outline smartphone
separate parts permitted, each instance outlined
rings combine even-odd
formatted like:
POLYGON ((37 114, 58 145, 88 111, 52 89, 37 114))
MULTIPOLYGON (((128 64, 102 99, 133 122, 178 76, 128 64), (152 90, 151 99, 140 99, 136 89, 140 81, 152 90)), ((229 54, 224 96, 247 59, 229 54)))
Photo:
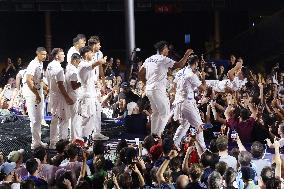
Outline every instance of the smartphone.
POLYGON ((234 129, 231 134, 231 139, 235 139, 233 140, 237 139, 238 135, 238 134, 234 129))

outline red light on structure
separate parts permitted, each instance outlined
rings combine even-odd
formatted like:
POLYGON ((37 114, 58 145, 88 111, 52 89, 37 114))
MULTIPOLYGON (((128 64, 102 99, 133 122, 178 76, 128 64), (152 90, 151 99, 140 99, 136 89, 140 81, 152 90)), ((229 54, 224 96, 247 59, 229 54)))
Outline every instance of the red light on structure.
POLYGON ((171 4, 161 4, 159 5, 155 5, 154 8, 156 13, 170 13, 174 12, 174 6, 171 4))

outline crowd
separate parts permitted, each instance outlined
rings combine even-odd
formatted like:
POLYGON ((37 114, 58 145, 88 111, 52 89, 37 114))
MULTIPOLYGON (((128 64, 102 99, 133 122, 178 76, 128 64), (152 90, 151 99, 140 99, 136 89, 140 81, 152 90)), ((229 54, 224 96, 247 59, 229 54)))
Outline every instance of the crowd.
MULTIPOLYGON (((1 162, 0 171, 1 188, 95 188, 101 189, 105 188, 128 189, 139 188, 222 189, 252 189, 256 188, 277 189, 283 188, 283 177, 281 152, 284 145, 284 72, 276 65, 271 72, 263 73, 256 73, 246 65, 245 60, 231 55, 228 65, 216 65, 205 61, 203 57, 198 57, 187 51, 184 60, 178 62, 183 66, 190 66, 197 78, 189 81, 196 84, 196 89, 191 92, 196 105, 203 127, 181 126, 180 119, 176 119, 177 97, 180 82, 179 75, 183 67, 177 68, 169 65, 167 69, 173 67, 167 74, 166 92, 170 107, 172 111, 169 117, 164 117, 159 124, 166 123, 165 129, 161 133, 155 132, 151 134, 153 119, 157 119, 153 104, 149 98, 152 94, 147 93, 145 81, 138 71, 148 66, 143 61, 134 63, 127 72, 121 70, 121 64, 120 59, 105 59, 99 54, 98 61, 106 60, 98 65, 99 78, 93 88, 99 90, 101 107, 102 119, 106 118, 120 120, 125 127, 128 133, 145 135, 143 142, 132 146, 122 139, 117 145, 114 158, 110 158, 109 153, 105 143, 99 140, 88 146, 79 140, 72 140, 62 139, 54 142, 53 147, 58 152, 54 157, 50 157, 44 145, 33 147, 33 157, 23 162, 23 150, 11 152, 7 158, 0 155, 1 162), (204 136, 205 144, 200 139, 200 135, 204 136), (268 155, 267 151, 273 152, 273 155, 268 155)), ((17 61, 17 66, 8 58, 7 67, 2 72, 1 78, 2 84, 0 96, 0 108, 11 110, 19 114, 27 114, 26 103, 22 96, 21 80, 24 76, 20 69, 27 67, 17 61)), ((83 59, 88 60, 88 48, 83 50, 83 59)), ((76 57, 67 54, 67 62, 75 61, 76 57)), ((80 37, 72 41, 75 49, 78 44, 80 37)), ((47 89, 44 93, 46 99, 51 95, 47 89)), ((48 80, 43 79, 47 85, 52 83, 48 80)), ((88 46, 92 45, 92 40, 88 40, 88 46)), ((46 75, 52 74, 47 68, 46 75)), ((59 56, 60 49, 55 55, 59 56)), ((67 92, 65 100, 69 98, 67 92)))

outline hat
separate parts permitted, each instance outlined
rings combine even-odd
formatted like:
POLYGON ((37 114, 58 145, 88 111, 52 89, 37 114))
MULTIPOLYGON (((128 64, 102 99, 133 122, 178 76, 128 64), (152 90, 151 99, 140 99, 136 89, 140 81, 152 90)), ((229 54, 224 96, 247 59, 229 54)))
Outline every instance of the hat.
POLYGON ((124 82, 121 84, 121 88, 125 88, 129 87, 129 83, 125 82, 124 82))
POLYGON ((134 108, 138 107, 137 106, 137 103, 133 102, 131 102, 127 104, 127 107, 128 115, 132 115, 133 113, 134 108))
POLYGON ((0 172, 6 174, 4 175, 9 175, 16 167, 16 163, 14 162, 8 163, 10 162, 7 162, 3 163, 0 167, 0 172))
POLYGON ((10 162, 17 162, 22 154, 24 153, 24 149, 19 149, 21 150, 15 151, 10 152, 8 156, 7 157, 10 162))

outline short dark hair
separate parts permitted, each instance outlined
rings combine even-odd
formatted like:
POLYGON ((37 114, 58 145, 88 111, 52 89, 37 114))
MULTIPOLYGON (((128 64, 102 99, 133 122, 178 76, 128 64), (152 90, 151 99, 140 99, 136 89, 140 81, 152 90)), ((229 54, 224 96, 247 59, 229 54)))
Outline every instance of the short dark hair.
POLYGON ((216 140, 217 139, 212 139, 210 142, 209 147, 210 151, 214 153, 218 153, 219 151, 217 147, 216 140))
POLYGON ((59 140, 56 144, 56 149, 58 153, 63 153, 64 152, 66 147, 70 142, 69 141, 65 139, 63 139, 59 140))
POLYGON ((242 167, 241 170, 242 175, 242 179, 245 181, 254 180, 254 178, 256 175, 255 176, 255 171, 250 167, 242 167))
POLYGON ((56 55, 60 52, 63 52, 63 49, 59 48, 53 48, 53 50, 51 52, 51 59, 55 59, 56 55))
POLYGON ((228 149, 228 138, 225 136, 219 136, 216 141, 216 144, 219 151, 223 151, 227 149, 228 149))
POLYGON ((224 179, 227 185, 232 185, 235 180, 236 180, 237 172, 231 167, 229 167, 225 172, 223 176, 224 179))
POLYGON ((173 149, 174 143, 172 138, 164 138, 162 142, 162 146, 164 154, 167 154, 173 149))
POLYGON ((203 170, 202 166, 199 166, 201 165, 194 163, 196 164, 192 164, 189 168, 189 175, 193 181, 198 181, 200 179, 203 172, 203 170))
POLYGON ((88 38, 88 46, 92 47, 94 45, 98 43, 100 43, 100 38, 97 36, 91 36, 89 40, 88 38))
POLYGON ((154 46, 154 48, 158 51, 160 52, 158 53, 161 53, 163 49, 167 46, 168 46, 168 42, 166 41, 161 41, 157 42, 154 46))
POLYGON ((26 162, 26 168, 29 173, 30 175, 31 173, 31 175, 35 173, 38 168, 38 163, 36 159, 34 158, 30 159, 29 158, 26 162))
POLYGON ((264 153, 264 149, 263 144, 257 141, 253 142, 253 143, 251 147, 251 153, 253 157, 253 158, 257 158, 258 159, 262 158, 262 157, 264 153))
POLYGON ((266 189, 281 189, 281 180, 277 178, 272 178, 268 180, 265 186, 266 186, 266 189))
POLYGON ((274 177, 274 172, 272 168, 268 166, 267 166, 263 168, 261 172, 261 177, 264 184, 266 184, 268 181, 269 180, 274 177))
POLYGON ((66 153, 67 153, 68 158, 74 159, 79 153, 79 147, 75 144, 69 144, 67 147, 66 153))
POLYGON ((93 145, 93 151, 95 155, 103 155, 105 151, 105 147, 102 141, 96 141, 93 145))
POLYGON ((37 47, 36 52, 40 52, 45 51, 47 50, 43 47, 37 47))
POLYGON ((77 44, 80 39, 86 39, 85 35, 83 34, 76 34, 78 35, 74 38, 73 39, 73 46, 74 44, 75 46, 76 42, 77 44))
POLYGON ((43 147, 41 146, 34 149, 33 157, 38 159, 42 162, 47 154, 46 149, 43 147))
POLYGON ((219 156, 218 155, 211 152, 207 150, 201 155, 201 162, 203 166, 204 167, 206 167, 211 166, 209 167, 214 168, 216 164, 219 160, 219 156))
POLYGON ((143 145, 146 150, 147 148, 148 153, 149 152, 151 147, 155 145, 155 140, 153 136, 154 135, 149 135, 145 137, 144 140, 143 145))
POLYGON ((244 108, 243 107, 240 111, 240 116, 244 122, 245 121, 248 120, 250 116, 250 114, 249 110, 248 110, 244 108))
POLYGON ((91 47, 87 46, 83 47, 79 50, 80 52, 80 54, 83 58, 85 54, 86 53, 92 51, 91 47))
POLYGON ((71 61, 76 60, 80 60, 81 58, 80 54, 76 53, 73 53, 71 57, 71 61))
POLYGON ((211 189, 221 189, 223 185, 222 181, 222 177, 219 172, 215 171, 214 171, 209 175, 208 180, 208 188, 211 189))
POLYGON ((241 151, 238 157, 238 161, 241 167, 244 166, 250 166, 251 161, 252 157, 251 153, 250 153, 246 151, 241 151))
POLYGON ((215 167, 216 168, 216 172, 217 170, 221 175, 222 176, 223 176, 228 167, 227 163, 222 161, 221 161, 217 163, 215 167))
POLYGON ((196 64, 199 60, 198 56, 194 55, 193 57, 189 58, 188 63, 190 65, 196 64))

